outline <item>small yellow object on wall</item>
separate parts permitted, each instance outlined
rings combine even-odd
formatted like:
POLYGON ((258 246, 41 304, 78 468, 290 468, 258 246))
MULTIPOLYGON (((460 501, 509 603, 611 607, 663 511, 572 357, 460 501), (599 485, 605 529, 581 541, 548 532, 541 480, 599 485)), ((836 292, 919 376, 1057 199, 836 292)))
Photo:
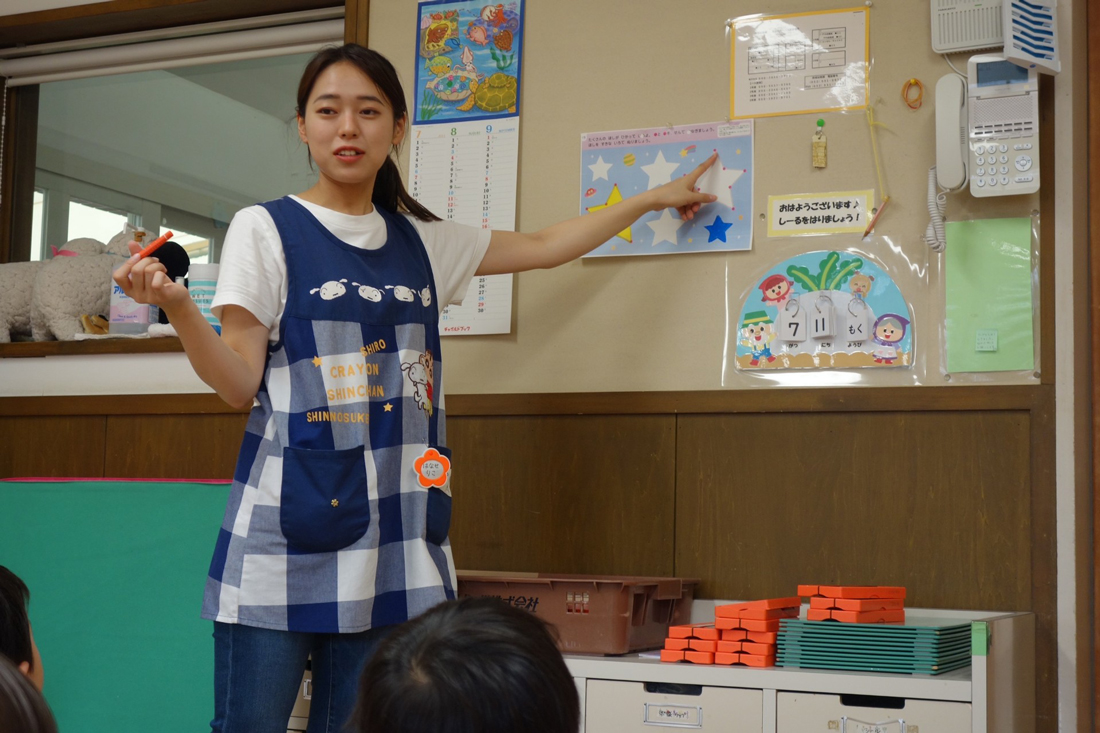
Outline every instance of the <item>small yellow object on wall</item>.
POLYGON ((812 164, 814 168, 825 168, 827 165, 827 140, 823 130, 824 124, 824 120, 820 118, 817 122, 817 129, 814 134, 812 140, 812 164))

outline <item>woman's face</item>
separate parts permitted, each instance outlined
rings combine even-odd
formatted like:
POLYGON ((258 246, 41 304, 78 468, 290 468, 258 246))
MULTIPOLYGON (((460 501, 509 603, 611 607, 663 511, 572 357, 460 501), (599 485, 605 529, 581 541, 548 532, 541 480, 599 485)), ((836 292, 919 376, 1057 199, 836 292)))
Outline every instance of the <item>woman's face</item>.
POLYGON ((355 185, 373 184, 378 171, 387 158, 392 147, 400 143, 405 133, 405 119, 395 120, 392 106, 371 79, 355 66, 347 62, 339 62, 328 67, 317 77, 302 116, 298 118, 299 136, 306 144, 323 177, 340 184, 355 185))

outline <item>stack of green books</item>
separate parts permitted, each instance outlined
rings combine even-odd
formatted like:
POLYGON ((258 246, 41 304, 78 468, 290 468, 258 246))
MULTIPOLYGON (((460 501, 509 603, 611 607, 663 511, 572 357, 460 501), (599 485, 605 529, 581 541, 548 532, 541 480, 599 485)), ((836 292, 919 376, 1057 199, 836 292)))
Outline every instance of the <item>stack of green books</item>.
POLYGON ((930 618, 910 615, 906 624, 864 624, 784 619, 779 626, 776 666, 842 670, 936 675, 971 665, 971 626, 969 622, 956 619, 930 618))

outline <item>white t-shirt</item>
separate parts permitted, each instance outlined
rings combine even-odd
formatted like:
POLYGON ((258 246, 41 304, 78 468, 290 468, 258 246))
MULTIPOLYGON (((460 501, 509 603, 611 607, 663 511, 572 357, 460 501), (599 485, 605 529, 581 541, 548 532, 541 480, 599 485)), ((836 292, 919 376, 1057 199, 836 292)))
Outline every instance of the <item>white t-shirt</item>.
MULTIPOLYGON (((235 305, 245 308, 270 330, 269 341, 278 341, 280 320, 286 303, 288 287, 285 255, 276 225, 265 207, 254 205, 241 210, 234 216, 228 228, 221 257, 216 293, 211 306, 212 313, 220 319, 222 306, 235 305)), ((446 221, 425 222, 406 214, 424 243, 432 270, 440 311, 449 304, 460 304, 489 244, 491 231, 446 221)), ((358 216, 345 214, 310 203, 296 196, 291 196, 342 242, 364 249, 378 249, 386 243, 386 223, 376 209, 369 214, 358 216)))

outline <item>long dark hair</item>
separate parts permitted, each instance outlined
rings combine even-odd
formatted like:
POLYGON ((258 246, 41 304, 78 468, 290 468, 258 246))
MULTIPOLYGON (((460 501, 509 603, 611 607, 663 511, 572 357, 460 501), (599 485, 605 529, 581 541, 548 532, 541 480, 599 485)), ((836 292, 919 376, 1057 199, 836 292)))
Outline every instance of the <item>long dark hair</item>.
POLYGON ((17 665, 27 661, 33 668, 34 664, 27 607, 29 600, 29 590, 23 581, 6 567, 0 565, 0 656, 5 656, 17 665))
POLYGON ((442 603, 393 631, 382 642, 361 675, 357 708, 347 728, 362 733, 388 732, 401 733, 573 733, 579 728, 580 710, 576 685, 557 647, 553 629, 532 613, 509 605, 496 598, 467 598, 442 603))
MULTIPOLYGON (((395 68, 383 55, 357 44, 350 43, 343 46, 324 48, 311 59, 305 68, 298 87, 296 111, 299 117, 304 118, 309 97, 317 79, 328 67, 340 62, 350 63, 367 75, 391 105, 395 121, 409 116, 404 93, 395 68)), ((423 221, 437 221, 441 219, 410 196, 404 187, 401 176, 393 157, 388 156, 377 175, 371 201, 389 212, 405 211, 423 221)))

